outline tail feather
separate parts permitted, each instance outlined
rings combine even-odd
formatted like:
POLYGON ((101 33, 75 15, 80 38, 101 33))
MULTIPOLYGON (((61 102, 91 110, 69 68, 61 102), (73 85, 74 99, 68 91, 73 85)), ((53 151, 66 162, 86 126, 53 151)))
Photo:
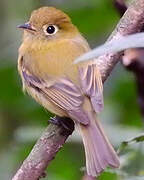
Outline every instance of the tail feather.
POLYGON ((90 112, 89 111, 88 115, 90 122, 91 123, 87 126, 81 125, 82 124, 77 124, 78 128, 79 129, 82 136, 83 141, 85 149, 86 158, 86 162, 87 174, 93 176, 98 176, 105 168, 109 166, 115 168, 119 167, 119 160, 117 155, 109 141, 104 133, 99 121, 97 120, 96 119, 94 113, 90 112))

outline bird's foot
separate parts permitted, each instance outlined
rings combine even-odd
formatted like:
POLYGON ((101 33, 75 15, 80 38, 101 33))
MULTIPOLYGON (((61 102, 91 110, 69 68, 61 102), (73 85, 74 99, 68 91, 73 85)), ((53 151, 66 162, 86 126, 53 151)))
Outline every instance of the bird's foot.
POLYGON ((59 127, 60 123, 59 117, 55 116, 54 117, 50 117, 50 119, 48 120, 51 124, 58 125, 59 127))
POLYGON ((71 135, 74 129, 74 123, 70 118, 66 117, 54 116, 56 117, 51 117, 49 120, 49 122, 58 126, 64 127, 63 128, 65 131, 66 132, 70 135, 70 133, 71 135))

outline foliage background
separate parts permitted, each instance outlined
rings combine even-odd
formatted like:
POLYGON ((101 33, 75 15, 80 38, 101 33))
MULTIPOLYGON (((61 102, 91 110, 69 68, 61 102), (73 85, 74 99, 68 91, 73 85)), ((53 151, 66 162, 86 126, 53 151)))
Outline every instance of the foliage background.
MULTIPOLYGON (((63 10, 70 15, 74 24, 78 26, 79 29, 88 40, 92 47, 105 41, 108 36, 112 31, 119 20, 119 16, 113 6, 113 0, 36 0, 26 0, 22 1, 16 0, 11 1, 7 0, 0 0, 0 76, 0 179, 3 180, 11 179, 16 170, 29 153, 33 145, 47 125, 50 114, 37 104, 29 97, 23 94, 21 88, 21 82, 17 70, 17 54, 18 48, 21 42, 21 32, 15 27, 19 24, 23 23, 28 20, 31 11, 43 5, 54 6, 63 10)), ((106 83, 104 88, 105 104, 104 110, 100 117, 104 125, 106 131, 115 147, 118 148, 121 142, 141 133, 143 129, 143 124, 137 103, 135 80, 132 74, 128 73, 119 63, 106 83)), ((57 155, 55 159, 48 168, 46 180, 80 180, 83 174, 81 170, 84 164, 84 152, 80 137, 76 134, 71 137, 69 141, 57 155)), ((114 171, 109 169, 100 176, 97 180, 129 180, 144 179, 144 153, 142 143, 137 143, 128 147, 122 152, 120 157, 122 164, 120 170, 114 171)))

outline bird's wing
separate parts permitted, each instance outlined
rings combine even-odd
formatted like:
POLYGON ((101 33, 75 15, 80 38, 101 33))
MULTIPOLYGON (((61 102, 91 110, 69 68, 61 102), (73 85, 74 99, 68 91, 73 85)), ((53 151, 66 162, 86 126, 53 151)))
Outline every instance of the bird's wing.
MULTIPOLYGON (((95 60, 91 60, 91 61, 79 65, 79 70, 81 83, 81 87, 84 93, 89 97, 90 97, 92 105, 95 111, 95 112, 99 113, 103 108, 103 86, 100 73, 96 65, 95 60)), ((87 42, 84 38, 81 37, 76 40, 73 41, 73 44, 74 42, 76 46, 82 49, 83 49, 83 53, 90 51, 90 48, 87 42)))
POLYGON ((83 100, 84 97, 83 96, 80 89, 75 85, 67 78, 63 78, 59 79, 56 83, 56 81, 50 86, 49 87, 48 82, 33 75, 27 70, 26 70, 23 68, 22 72, 25 83, 29 86, 34 88, 35 89, 44 96, 47 100, 51 102, 63 110, 67 112, 70 116, 70 117, 79 122, 85 125, 87 125, 89 122, 86 114, 82 108, 83 100))
POLYGON ((99 71, 96 65, 97 64, 90 64, 83 67, 80 67, 79 70, 80 74, 81 84, 83 91, 86 95, 90 97, 92 105, 95 111, 95 112, 99 113, 103 108, 103 86, 101 76, 99 71))

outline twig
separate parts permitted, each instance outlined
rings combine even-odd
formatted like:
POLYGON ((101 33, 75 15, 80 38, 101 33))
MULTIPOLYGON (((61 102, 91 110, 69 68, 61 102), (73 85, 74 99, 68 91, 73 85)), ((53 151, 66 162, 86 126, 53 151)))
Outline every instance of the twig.
MULTIPOLYGON (((25 160, 20 168, 15 175, 12 180, 38 180, 42 175, 48 165, 65 142, 68 137, 71 134, 69 133, 64 134, 65 130, 62 126, 53 125, 49 125, 48 127, 43 134, 36 144, 26 160, 25 160)), ((109 40, 113 38, 118 38, 125 35, 138 32, 141 28, 144 22, 144 0, 135 0, 132 4, 128 9, 127 11, 120 21, 115 30, 110 37, 109 40)), ((97 64, 99 68, 104 82, 107 78, 117 62, 119 61, 121 54, 122 53, 118 53, 116 54, 109 54, 102 56, 101 57, 97 59, 97 64)))

